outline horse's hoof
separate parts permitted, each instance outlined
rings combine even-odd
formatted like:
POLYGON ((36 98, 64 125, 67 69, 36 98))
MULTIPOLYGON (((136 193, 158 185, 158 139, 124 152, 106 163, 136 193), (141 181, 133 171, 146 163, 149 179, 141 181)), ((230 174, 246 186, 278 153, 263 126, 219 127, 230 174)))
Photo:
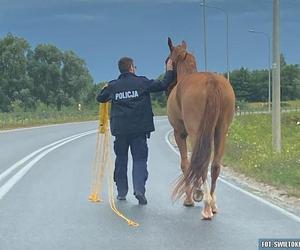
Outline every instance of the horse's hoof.
POLYGON ((206 217, 202 215, 202 220, 212 220, 212 217, 206 217))
POLYGON ((194 202, 193 201, 189 201, 185 200, 183 204, 184 206, 189 207, 193 207, 194 206, 194 202))
POLYGON ((206 214, 203 210, 201 214, 202 214, 202 220, 212 220, 213 214, 211 211, 207 213, 206 214))
POLYGON ((214 214, 218 213, 218 208, 216 204, 216 200, 214 198, 211 203, 212 214, 213 213, 214 214))
POLYGON ((214 214, 218 213, 218 209, 217 206, 212 206, 212 213, 214 214))
POLYGON ((201 211, 202 217, 202 219, 205 220, 211 220, 214 215, 212 211, 212 208, 210 204, 205 202, 204 201, 204 206, 202 212, 201 211))
POLYGON ((196 202, 201 202, 203 198, 204 194, 202 190, 203 189, 195 189, 193 192, 193 200, 196 202))

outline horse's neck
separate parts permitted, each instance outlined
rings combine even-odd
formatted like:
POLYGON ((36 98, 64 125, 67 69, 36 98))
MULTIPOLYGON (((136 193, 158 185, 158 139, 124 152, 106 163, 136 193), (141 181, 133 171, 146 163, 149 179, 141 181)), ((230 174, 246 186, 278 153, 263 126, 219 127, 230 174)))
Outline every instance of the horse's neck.
POLYGON ((184 60, 178 63, 177 68, 177 77, 178 81, 181 81, 187 75, 191 74, 198 71, 197 70, 196 62, 193 56, 191 55, 187 55, 187 58, 184 60))

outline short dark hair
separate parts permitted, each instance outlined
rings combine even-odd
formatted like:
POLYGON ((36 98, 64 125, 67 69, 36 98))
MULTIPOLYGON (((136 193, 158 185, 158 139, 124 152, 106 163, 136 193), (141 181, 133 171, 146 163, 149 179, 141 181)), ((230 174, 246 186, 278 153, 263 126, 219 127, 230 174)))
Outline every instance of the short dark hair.
POLYGON ((133 66, 133 59, 128 57, 123 57, 118 61, 118 65, 120 73, 130 72, 129 71, 130 67, 133 66))

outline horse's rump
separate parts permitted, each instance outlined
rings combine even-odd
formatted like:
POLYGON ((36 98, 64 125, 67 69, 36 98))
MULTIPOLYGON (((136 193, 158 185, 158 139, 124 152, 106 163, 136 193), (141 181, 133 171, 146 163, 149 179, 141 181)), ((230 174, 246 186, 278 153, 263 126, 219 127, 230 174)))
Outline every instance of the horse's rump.
MULTIPOLYGON (((177 100, 181 108, 183 120, 184 120, 186 128, 190 135, 193 134, 195 138, 190 166, 187 171, 179 180, 173 192, 173 197, 180 197, 186 192, 187 187, 186 183, 189 183, 193 189, 198 188, 200 183, 206 179, 207 173, 212 151, 212 144, 214 140, 215 131, 218 121, 224 122, 223 116, 233 113, 225 110, 234 110, 234 96, 232 88, 229 82, 222 76, 211 73, 194 73, 189 75, 177 84, 177 100)), ((228 122, 230 122, 232 118, 227 118, 228 122)), ((223 126, 229 126, 226 124, 220 124, 223 126)))

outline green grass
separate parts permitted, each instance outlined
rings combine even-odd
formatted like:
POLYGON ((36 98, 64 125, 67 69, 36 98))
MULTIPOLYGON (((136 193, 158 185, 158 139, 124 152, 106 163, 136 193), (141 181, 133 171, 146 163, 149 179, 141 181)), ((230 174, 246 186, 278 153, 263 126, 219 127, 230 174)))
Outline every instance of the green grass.
POLYGON ((0 130, 10 129, 14 128, 27 127, 39 125, 53 124, 71 122, 75 122, 93 120, 98 120, 98 114, 96 110, 78 111, 65 110, 63 111, 56 111, 34 112, 20 112, 4 113, 0 113, 0 130))
POLYGON ((154 106, 153 107, 153 113, 157 116, 163 116, 167 115, 167 109, 166 107, 154 106))
POLYGON ((237 171, 254 178, 259 181, 267 183, 286 190, 290 194, 300 197, 300 124, 296 124, 300 122, 300 113, 293 113, 283 113, 281 126, 282 130, 282 150, 281 154, 273 152, 272 145, 272 139, 271 116, 262 114, 257 115, 237 116, 231 126, 230 133, 227 142, 227 147, 224 162, 237 171))

